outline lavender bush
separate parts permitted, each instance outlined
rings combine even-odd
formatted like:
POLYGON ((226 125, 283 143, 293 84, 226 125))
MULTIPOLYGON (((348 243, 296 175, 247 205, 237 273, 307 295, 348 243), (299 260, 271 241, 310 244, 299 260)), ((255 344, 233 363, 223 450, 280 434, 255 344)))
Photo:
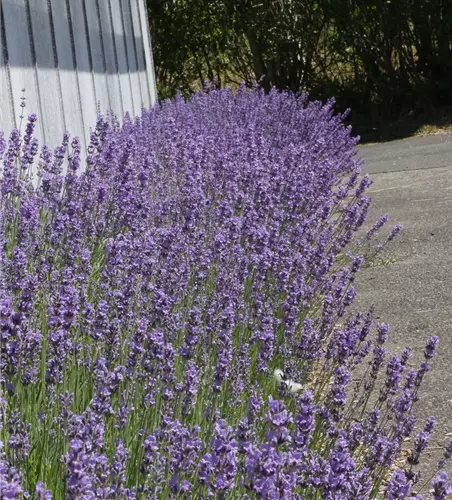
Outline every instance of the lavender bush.
MULTIPOLYGON (((416 467, 432 433, 435 419, 427 421, 416 436, 413 408, 423 377, 429 369, 438 338, 430 338, 419 370, 408 370, 410 348, 397 355, 387 352, 388 325, 374 324, 372 313, 351 313, 355 296, 354 279, 364 261, 364 244, 382 247, 401 229, 396 225, 385 238, 380 237, 387 215, 375 223, 358 245, 357 234, 367 218, 369 177, 361 177, 354 140, 330 102, 324 105, 293 94, 241 89, 236 94, 228 90, 211 90, 195 94, 188 103, 179 97, 120 125, 113 117, 100 117, 91 136, 84 172, 80 173, 80 142, 66 134, 61 146, 52 151, 32 138, 36 116, 31 114, 23 134, 14 129, 8 140, 0 139, 1 177, 0 247, 1 423, 0 489, 4 498, 69 499, 184 498, 353 499, 413 497, 422 487, 416 467), (402 443, 410 436, 415 440, 407 462, 400 462, 402 443), (32 165, 39 161, 38 177, 32 180, 32 165)), ((451 488, 443 472, 433 479, 435 499, 445 498, 451 488)), ((451 457, 452 444, 446 449, 441 466, 451 457)))

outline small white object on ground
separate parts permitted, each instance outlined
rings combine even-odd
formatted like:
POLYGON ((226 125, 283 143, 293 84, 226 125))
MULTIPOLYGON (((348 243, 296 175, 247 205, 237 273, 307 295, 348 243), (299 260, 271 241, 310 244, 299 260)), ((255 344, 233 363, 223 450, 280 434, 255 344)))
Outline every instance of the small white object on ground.
POLYGON ((284 372, 280 369, 275 369, 274 372, 274 376, 278 384, 284 384, 288 388, 291 393, 297 393, 303 389, 303 385, 294 381, 285 379, 284 372))

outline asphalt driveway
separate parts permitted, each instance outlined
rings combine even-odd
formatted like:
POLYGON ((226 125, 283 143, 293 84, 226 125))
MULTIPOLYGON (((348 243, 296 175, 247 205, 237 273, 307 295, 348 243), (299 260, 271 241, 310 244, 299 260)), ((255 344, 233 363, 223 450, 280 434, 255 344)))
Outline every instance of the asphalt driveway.
MULTIPOLYGON (((384 252, 382 257, 390 262, 364 269, 357 281, 360 310, 375 302, 377 317, 391 325, 391 345, 398 351, 409 344, 417 352, 412 361, 413 368, 421 361, 424 343, 429 335, 439 335, 440 343, 433 370, 426 376, 417 409, 420 424, 431 415, 437 416, 437 429, 422 466, 423 476, 427 479, 435 470, 437 457, 446 434, 452 435, 452 309, 451 305, 452 279, 452 135, 438 135, 363 146, 359 152, 365 161, 364 171, 369 173, 374 181, 369 191, 372 201, 372 207, 369 219, 370 224, 384 213, 388 213, 393 224, 399 223, 403 225, 403 231, 384 252)), ((449 476, 452 476, 452 467, 448 467, 449 476)))

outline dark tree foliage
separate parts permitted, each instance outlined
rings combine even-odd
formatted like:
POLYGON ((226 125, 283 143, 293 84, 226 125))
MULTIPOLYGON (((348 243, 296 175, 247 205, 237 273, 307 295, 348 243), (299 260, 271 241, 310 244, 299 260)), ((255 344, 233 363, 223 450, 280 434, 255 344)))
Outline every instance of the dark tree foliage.
POLYGON ((324 99, 334 94, 340 107, 351 106, 355 114, 373 120, 452 102, 452 0, 237 0, 148 0, 160 98, 170 97, 179 90, 188 93, 202 86, 204 80, 215 80, 218 86, 260 80, 267 90, 274 86, 280 89, 309 91, 312 97, 324 99))

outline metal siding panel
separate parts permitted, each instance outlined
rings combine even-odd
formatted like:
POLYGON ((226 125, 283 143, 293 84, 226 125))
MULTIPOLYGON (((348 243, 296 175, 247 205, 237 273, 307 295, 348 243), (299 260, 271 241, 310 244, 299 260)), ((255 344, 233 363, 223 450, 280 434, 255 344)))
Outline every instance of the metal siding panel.
POLYGON ((124 106, 124 112, 127 112, 132 115, 134 114, 134 109, 130 79, 127 64, 127 57, 125 49, 125 42, 122 24, 122 15, 119 0, 110 0, 114 39, 115 37, 115 44, 117 56, 118 70, 120 81, 122 98, 124 106))
POLYGON ((126 50, 128 63, 128 71, 130 76, 132 91, 132 95, 134 107, 134 114, 136 115, 140 114, 141 108, 143 104, 143 100, 141 90, 141 84, 138 75, 138 67, 135 48, 134 32, 130 8, 130 4, 129 0, 121 0, 122 14, 124 33, 124 38, 126 46, 126 50))
POLYGON ((50 23, 47 0, 34 0, 30 3, 32 30, 35 50, 37 78, 40 91, 41 106, 42 114, 41 121, 45 130, 46 142, 53 147, 61 142, 64 128, 65 128, 61 104, 61 95, 57 72, 55 66, 52 37, 50 23))
POLYGON ((94 90, 92 75, 89 70, 90 66, 89 48, 86 34, 83 10, 80 0, 69 0, 70 10, 70 16, 74 37, 74 41, 78 80, 80 88, 80 96, 81 98, 83 119, 85 130, 84 130, 87 142, 89 142, 90 129, 95 127, 97 116, 97 105, 94 90))
POLYGON ((107 77, 107 82, 110 98, 110 102, 111 108, 117 116, 121 119, 124 117, 124 109, 120 84, 116 61, 116 55, 113 36, 113 29, 111 25, 111 20, 108 0, 97 0, 98 4, 101 30, 104 49, 107 77))
POLYGON ((140 18, 138 9, 137 0, 131 0, 130 3, 131 7, 132 21, 133 26, 137 59, 137 66, 138 76, 140 80, 143 105, 146 108, 150 107, 150 91, 149 84, 146 72, 146 66, 144 50, 144 41, 142 33, 140 18))
POLYGON ((100 105, 101 112, 104 113, 111 108, 109 97, 104 56, 102 48, 100 29, 96 3, 92 0, 85 0, 86 11, 89 35, 89 41, 91 50, 92 66, 95 89, 96 98, 100 105))
MULTIPOLYGON (((147 43, 149 47, 150 64, 148 67, 148 71, 150 76, 150 80, 152 83, 152 94, 151 96, 153 105, 157 100, 157 87, 155 75, 154 60, 153 56, 152 41, 150 31, 150 26, 149 21, 148 10, 145 3, 145 10, 146 26, 147 28, 146 33, 147 43)), ((145 0, 140 0, 143 1, 145 0)))
MULTIPOLYGON (((11 107, 10 94, 10 90, 8 78, 8 67, 6 66, 6 62, 4 58, 4 52, 5 48, 3 45, 3 30, 0 22, 0 131, 4 132, 5 137, 8 137, 14 126, 13 116, 11 107)), ((0 1, 0 10, 1 8, 1 0, 0 1)))
POLYGON ((38 87, 30 43, 28 23, 25 0, 3 0, 3 10, 5 21, 5 33, 8 49, 11 85, 13 99, 14 113, 16 124, 20 125, 20 116, 22 113, 21 103, 22 91, 25 87, 26 106, 25 111, 25 116, 31 113, 38 113, 38 121, 36 129, 36 136, 42 144, 45 138, 42 122, 40 108, 38 87))
POLYGON ((102 112, 111 108, 121 120, 126 109, 131 115, 140 114, 140 104, 149 107, 155 100, 155 83, 145 4, 143 0, 0 0, 4 23, 4 34, 0 33, 0 125, 8 135, 14 124, 20 124, 22 88, 26 88, 26 104, 25 115, 35 111, 39 118, 35 134, 41 143, 45 140, 51 148, 58 145, 65 127, 73 135, 79 135, 85 147, 89 137, 89 127, 94 127, 97 113, 96 96, 100 101, 102 112), (8 60, 4 58, 7 46, 8 60))
POLYGON ((77 75, 74 66, 68 15, 65 3, 60 0, 50 0, 54 21, 54 29, 61 87, 62 99, 67 130, 74 136, 78 136, 82 139, 82 144, 85 144, 85 133, 81 107, 81 100, 78 87, 77 75))
POLYGON ((143 38, 143 43, 146 63, 147 73, 149 79, 150 89, 150 101, 151 106, 156 102, 157 98, 157 93, 155 79, 154 67, 152 53, 151 41, 149 29, 148 17, 146 8, 143 0, 138 0, 141 23, 143 38))

